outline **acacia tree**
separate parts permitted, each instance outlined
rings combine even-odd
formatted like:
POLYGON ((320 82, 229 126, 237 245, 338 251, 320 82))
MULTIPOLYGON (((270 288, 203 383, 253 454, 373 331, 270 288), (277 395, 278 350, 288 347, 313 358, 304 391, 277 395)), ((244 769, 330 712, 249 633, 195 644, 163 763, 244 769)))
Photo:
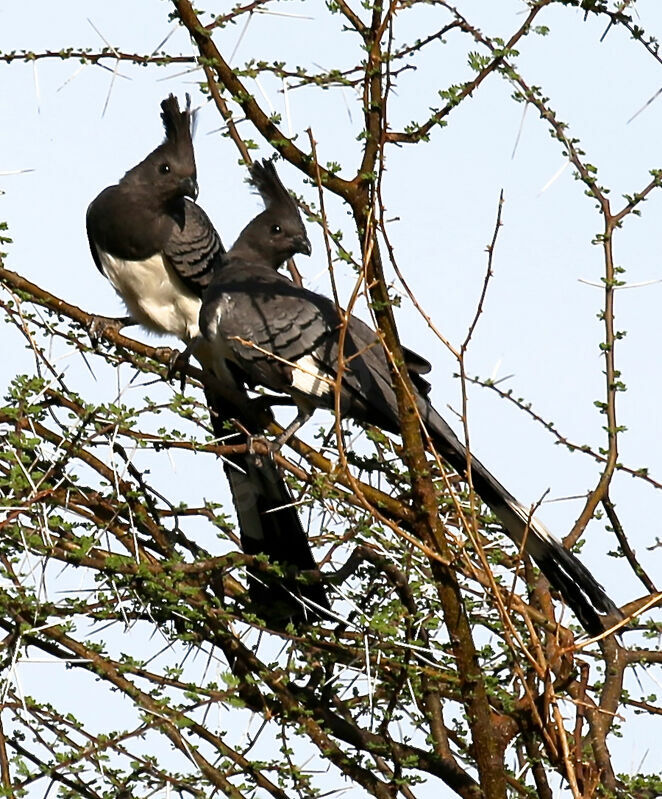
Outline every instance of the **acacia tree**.
MULTIPOLYGON (((614 251, 620 233, 662 181, 658 171, 621 201, 612 199, 568 125, 517 64, 523 42, 547 32, 547 15, 563 8, 580 26, 587 17, 626 34, 658 64, 657 42, 634 22, 632 3, 581 2, 529 0, 506 37, 485 33, 462 9, 445 2, 329 3, 318 7, 331 35, 349 29, 355 46, 351 66, 324 69, 257 60, 235 68, 220 42, 225 26, 246 26, 254 14, 281 8, 275 0, 257 0, 230 10, 198 10, 187 0, 162 6, 190 35, 189 52, 141 54, 118 49, 3 53, 5 64, 74 57, 86 63, 198 67, 200 92, 212 101, 244 165, 258 144, 296 168, 309 185, 300 206, 322 232, 333 290, 340 263, 354 281, 338 302, 351 309, 365 299, 391 363, 400 411, 402 443, 373 429, 353 440, 340 419, 332 420, 315 447, 298 440, 276 457, 308 512, 310 536, 334 599, 335 618, 298 628, 271 629, 245 595, 245 566, 278 575, 278 567, 240 553, 229 505, 222 502, 219 459, 241 447, 212 438, 201 387, 206 377, 192 365, 183 392, 166 380, 172 352, 107 328, 94 343, 87 334, 95 308, 80 308, 30 280, 29 270, 0 269, 6 328, 19 332, 32 356, 32 368, 12 378, 0 414, 2 437, 2 617, 4 664, 0 748, 3 794, 77 796, 312 796, 349 788, 350 795, 500 797, 554 795, 558 783, 571 796, 660 796, 660 778, 641 769, 618 776, 612 762, 611 737, 621 718, 624 737, 638 735, 632 710, 652 718, 662 712, 653 697, 626 680, 635 667, 661 662, 652 610, 660 601, 645 560, 638 557, 609 495, 616 475, 628 474, 654 491, 662 486, 646 471, 619 460, 619 372, 615 307, 621 275, 614 251), (596 241, 602 257, 602 345, 604 438, 581 448, 525 403, 489 380, 477 381, 519 407, 558 442, 599 465, 599 475, 564 543, 574 548, 599 510, 608 518, 620 569, 634 573, 641 589, 623 608, 628 628, 588 642, 558 609, 560 603, 533 565, 500 538, 499 528, 472 490, 428 452, 417 419, 395 319, 396 290, 412 302, 437 340, 456 359, 462 395, 461 423, 468 438, 466 357, 487 301, 502 218, 499 200, 485 262, 483 290, 461 344, 452 343, 426 302, 409 290, 410 264, 397 257, 385 197, 392 148, 440 148, 439 131, 498 77, 513 87, 513 101, 534 110, 595 207, 596 241), (355 161, 321 161, 313 129, 291 134, 255 88, 265 75, 276 75, 294 91, 352 90, 361 115, 355 161), (460 83, 441 75, 440 104, 405 127, 391 125, 400 78, 418 66, 429 68, 428 50, 461 41, 473 75, 460 83), (173 455, 218 476, 218 495, 190 502, 185 479, 172 484, 167 466, 173 455), (67 664, 69 670, 37 692, 23 692, 18 665, 41 659, 67 664), (132 406, 123 391, 103 393, 116 369, 150 393, 132 406), (351 217, 352 245, 325 208, 338 197, 351 217), (99 380, 94 386, 84 372, 63 373, 59 360, 74 353, 99 380), (75 696, 84 695, 89 713, 71 707, 75 696)), ((267 434, 281 429, 266 419, 267 434)))

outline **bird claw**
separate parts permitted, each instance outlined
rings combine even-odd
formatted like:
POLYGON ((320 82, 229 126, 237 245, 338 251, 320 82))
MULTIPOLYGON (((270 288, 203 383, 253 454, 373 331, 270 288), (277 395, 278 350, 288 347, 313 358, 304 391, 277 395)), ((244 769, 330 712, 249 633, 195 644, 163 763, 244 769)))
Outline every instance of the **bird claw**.
POLYGON ((125 327, 134 324, 134 320, 130 316, 122 317, 109 317, 98 315, 94 315, 91 321, 87 326, 87 332, 89 336, 91 345, 95 350, 98 346, 100 337, 110 331, 118 333, 125 327))
POLYGON ((284 442, 280 442, 280 436, 275 439, 265 439, 265 444, 269 454, 271 458, 274 458, 276 454, 280 453, 284 442))
POLYGON ((247 435, 248 454, 257 460, 265 456, 265 453, 256 451, 255 445, 259 444, 261 449, 262 448, 266 449, 266 457, 273 459, 280 450, 281 446, 278 439, 272 440, 263 436, 253 435, 247 435))
POLYGON ((186 384, 186 368, 189 365, 190 355, 189 347, 182 352, 176 349, 172 351, 168 359, 168 365, 166 373, 166 380, 173 381, 179 371, 180 378, 180 391, 183 392, 186 384))
POLYGON ((262 468, 265 458, 273 463, 275 455, 279 453, 281 446, 278 440, 271 440, 262 435, 252 434, 245 429, 235 418, 234 423, 245 437, 243 439, 246 445, 246 458, 254 463, 258 468, 262 468))

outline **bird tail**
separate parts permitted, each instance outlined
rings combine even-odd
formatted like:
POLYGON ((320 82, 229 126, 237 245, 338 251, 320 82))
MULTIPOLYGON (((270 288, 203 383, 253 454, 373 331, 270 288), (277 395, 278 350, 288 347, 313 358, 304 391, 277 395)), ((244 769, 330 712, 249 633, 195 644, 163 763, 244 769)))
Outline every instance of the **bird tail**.
MULTIPOLYGON (((560 592, 583 626, 592 635, 600 634, 605 628, 599 614, 607 614, 622 617, 620 611, 585 566, 538 520, 520 503, 516 500, 479 460, 471 455, 471 481, 475 491, 497 516, 509 537, 520 547, 524 541, 524 551, 533 558, 551 585, 560 592)), ((466 449, 443 418, 425 401, 421 399, 419 405, 424 422, 438 452, 452 467, 465 477, 467 473, 467 456, 466 449)))
MULTIPOLYGON (((318 582, 305 582, 298 576, 305 571, 317 571, 317 566, 307 536, 293 502, 291 493, 272 459, 249 453, 231 455, 224 464, 238 518, 242 550, 249 555, 265 555, 270 564, 279 565, 284 576, 276 576, 254 568, 248 568, 248 588, 250 600, 259 608, 259 614, 274 626, 283 627, 288 623, 312 622, 324 616, 323 610, 331 610, 324 586, 318 582)), ((235 414, 227 410, 217 397, 207 391, 207 400, 214 432, 217 437, 227 440, 228 431, 224 423, 235 414)), ((245 442, 245 437, 237 437, 241 444, 245 442)))

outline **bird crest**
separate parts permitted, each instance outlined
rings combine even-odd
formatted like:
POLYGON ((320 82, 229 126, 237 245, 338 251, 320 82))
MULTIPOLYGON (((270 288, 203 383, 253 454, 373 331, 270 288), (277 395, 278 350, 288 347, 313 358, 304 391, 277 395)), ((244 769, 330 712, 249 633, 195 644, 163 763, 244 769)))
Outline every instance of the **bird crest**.
POLYGON ((276 171, 273 161, 266 159, 255 161, 250 168, 250 179, 252 184, 258 191, 264 202, 266 209, 270 209, 275 206, 280 206, 283 212, 287 209, 295 215, 299 215, 298 206, 290 193, 282 183, 276 171))
POLYGON ((182 198, 187 195, 193 199, 197 198, 196 166, 192 138, 194 114, 191 110, 190 96, 186 94, 186 107, 182 112, 176 97, 171 94, 161 102, 161 117, 166 135, 165 140, 141 162, 126 173, 121 182, 131 185, 147 194, 148 202, 159 208, 171 207, 173 203, 177 206, 178 220, 183 225, 181 215, 183 211, 182 198))
POLYGON ((178 99, 172 94, 160 103, 162 111, 161 116, 166 135, 166 140, 178 145, 190 143, 194 134, 196 119, 196 113, 191 110, 191 99, 190 94, 186 93, 186 106, 184 110, 180 111, 178 99))
POLYGON ((310 256, 312 249, 296 202, 281 182, 272 161, 266 160, 253 162, 250 168, 250 181, 260 194, 265 204, 265 210, 248 223, 241 233, 231 249, 230 254, 234 257, 269 266, 276 269, 297 252, 310 256))

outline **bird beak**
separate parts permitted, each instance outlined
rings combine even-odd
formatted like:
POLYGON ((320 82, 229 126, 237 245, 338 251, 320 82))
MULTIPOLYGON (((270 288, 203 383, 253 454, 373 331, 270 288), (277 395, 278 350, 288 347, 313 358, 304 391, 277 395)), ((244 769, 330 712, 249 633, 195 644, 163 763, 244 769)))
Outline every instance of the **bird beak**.
POLYGON ((187 177, 181 181, 181 191, 183 196, 187 196, 196 201, 198 194, 198 187, 196 179, 193 177, 187 177))
POLYGON ((307 256, 310 256, 312 252, 312 247, 309 240, 306 235, 302 235, 295 238, 294 242, 294 252, 303 254, 307 256))

